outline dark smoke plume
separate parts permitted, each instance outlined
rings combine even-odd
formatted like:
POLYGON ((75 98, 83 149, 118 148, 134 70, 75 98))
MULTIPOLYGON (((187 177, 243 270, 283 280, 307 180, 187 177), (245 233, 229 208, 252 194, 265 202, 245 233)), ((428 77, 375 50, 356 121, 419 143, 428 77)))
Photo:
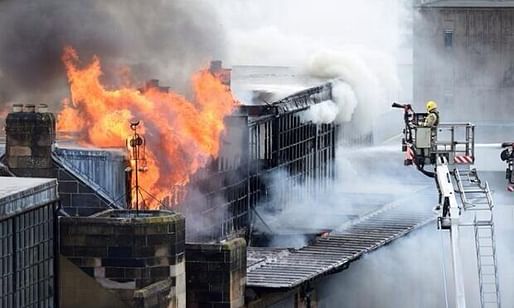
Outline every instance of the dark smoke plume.
POLYGON ((215 14, 208 8, 195 1, 88 0, 2 0, 0 4, 0 110, 6 102, 13 101, 24 103, 46 103, 56 106, 59 101, 67 92, 63 65, 60 60, 63 47, 69 45, 74 47, 84 61, 89 61, 90 57, 95 54, 101 57, 106 82, 113 84, 123 67, 129 67, 139 82, 152 78, 158 78, 174 89, 184 89, 192 72, 206 65, 210 59, 223 56, 223 32, 215 14))

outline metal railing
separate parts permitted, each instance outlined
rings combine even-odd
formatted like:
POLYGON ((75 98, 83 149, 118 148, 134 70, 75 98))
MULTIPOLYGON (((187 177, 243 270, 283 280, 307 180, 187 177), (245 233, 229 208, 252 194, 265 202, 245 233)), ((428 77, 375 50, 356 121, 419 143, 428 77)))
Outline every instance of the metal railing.
POLYGON ((473 227, 475 240, 475 249, 477 261, 477 272, 479 284, 481 307, 485 308, 490 307, 501 307, 501 302, 495 240, 493 213, 494 201, 487 181, 482 181, 478 176, 477 171, 466 166, 465 169, 454 168, 453 175, 456 180, 456 192, 459 193, 464 211, 463 215, 472 216, 472 220, 468 219, 468 222, 461 222, 459 226, 463 226, 473 227))
POLYGON ((425 164, 435 164, 438 156, 445 157, 449 164, 471 164, 474 162, 475 150, 475 126, 470 123, 441 123, 434 127, 425 126, 424 123, 429 113, 415 113, 410 104, 403 104, 393 103, 392 108, 400 108, 404 110, 404 120, 405 124, 403 132, 402 151, 407 153, 406 164, 415 163, 421 170, 425 164))
POLYGON ((433 152, 439 155, 444 155, 447 157, 450 164, 458 163, 460 162, 455 160, 455 157, 467 157, 471 158, 470 164, 474 161, 475 153, 475 141, 474 134, 475 128, 474 124, 468 123, 441 123, 437 128, 437 134, 432 149, 433 152))

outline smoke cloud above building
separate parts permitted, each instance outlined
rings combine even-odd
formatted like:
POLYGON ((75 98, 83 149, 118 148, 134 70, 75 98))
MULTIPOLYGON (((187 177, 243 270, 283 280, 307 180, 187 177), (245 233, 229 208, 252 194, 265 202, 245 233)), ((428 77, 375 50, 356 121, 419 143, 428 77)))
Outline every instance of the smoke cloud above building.
POLYGON ((66 94, 65 70, 61 60, 62 49, 68 45, 74 46, 86 60, 93 55, 101 56, 104 64, 104 79, 113 85, 127 81, 122 80, 128 70, 140 82, 153 78, 159 78, 176 90, 186 89, 192 73, 202 67, 206 67, 210 59, 224 57, 224 34, 221 30, 216 16, 208 7, 194 1, 154 1, 150 3, 132 0, 126 1, 101 1, 57 0, 43 1, 25 0, 19 1, 5 0, 0 2, 0 105, 9 102, 32 103, 45 103, 56 106, 66 94))

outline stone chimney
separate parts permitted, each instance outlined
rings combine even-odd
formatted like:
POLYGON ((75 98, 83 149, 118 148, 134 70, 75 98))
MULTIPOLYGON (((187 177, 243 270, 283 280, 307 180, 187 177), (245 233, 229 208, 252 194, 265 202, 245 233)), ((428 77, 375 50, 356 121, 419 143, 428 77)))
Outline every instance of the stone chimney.
POLYGON ((210 62, 209 72, 215 76, 225 85, 229 87, 231 86, 231 69, 223 68, 223 66, 222 61, 218 60, 214 60, 210 62))
POLYGON ((56 119, 53 113, 48 112, 48 106, 44 104, 37 105, 25 105, 15 104, 6 119, 6 144, 5 163, 13 173, 19 176, 48 177, 54 177, 53 172, 51 155, 56 133, 56 119))

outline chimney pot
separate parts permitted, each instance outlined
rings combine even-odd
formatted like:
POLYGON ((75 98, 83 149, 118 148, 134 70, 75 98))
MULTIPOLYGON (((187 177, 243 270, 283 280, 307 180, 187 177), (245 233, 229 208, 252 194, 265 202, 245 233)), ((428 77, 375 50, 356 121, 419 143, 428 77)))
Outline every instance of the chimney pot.
POLYGON ((154 88, 159 86, 159 80, 157 79, 152 79, 148 81, 147 81, 146 86, 149 90, 149 88, 154 88))
POLYGON ((25 104, 24 106, 24 110, 22 111, 29 113, 34 113, 35 111, 35 105, 31 104, 25 104))
POLYGON ((12 107, 12 111, 13 113, 22 112, 23 108, 23 105, 21 104, 13 104, 12 107))
POLYGON ((37 108, 37 112, 42 113, 48 113, 48 105, 46 104, 39 104, 37 108))
POLYGON ((212 60, 210 64, 210 69, 209 69, 211 73, 216 73, 222 70, 222 61, 220 60, 212 60))

